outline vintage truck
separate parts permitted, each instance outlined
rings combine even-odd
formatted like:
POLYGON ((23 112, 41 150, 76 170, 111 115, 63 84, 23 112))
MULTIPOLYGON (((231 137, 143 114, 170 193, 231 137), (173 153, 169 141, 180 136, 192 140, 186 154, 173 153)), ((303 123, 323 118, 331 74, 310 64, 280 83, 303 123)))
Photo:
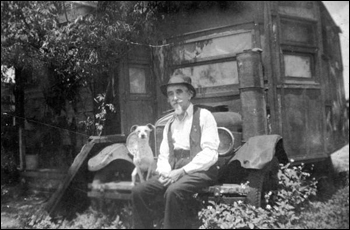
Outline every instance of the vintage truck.
MULTIPOLYGON (((258 207, 262 205, 264 192, 277 189, 278 181, 277 174, 280 162, 286 163, 288 161, 285 153, 283 147, 282 137, 278 135, 260 135, 249 138, 247 142, 242 142, 241 138, 242 122, 241 117, 238 113, 230 112, 214 112, 213 114, 217 121, 220 140, 218 165, 219 169, 219 179, 216 185, 206 188, 200 194, 203 198, 221 202, 231 203, 234 201, 243 200, 258 207)), ((104 148, 88 161, 88 169, 95 174, 93 179, 88 185, 89 189, 88 196, 95 202, 99 199, 107 199, 130 200, 130 193, 132 188, 131 181, 131 173, 134 167, 132 160, 133 156, 128 149, 129 142, 125 144, 121 143, 114 143, 104 148)), ((166 122, 173 114, 172 112, 157 121, 155 127, 155 140, 156 142, 155 161, 157 158, 160 142, 162 138, 162 132, 166 122)))
MULTIPOLYGON (((156 46, 145 46, 141 44, 131 44, 127 55, 118 62, 110 74, 111 100, 117 109, 116 113, 107 114, 109 119, 105 129, 110 135, 92 136, 76 157, 68 172, 68 175, 50 201, 48 209, 51 213, 78 172, 86 170, 88 174, 84 183, 89 199, 104 199, 130 200, 130 174, 134 167, 131 156, 127 151, 126 142, 130 127, 136 124, 140 125, 151 123, 156 126, 151 145, 156 160, 159 153, 159 147, 164 126, 171 113, 163 111, 169 110, 169 105, 159 89, 175 72, 179 71, 191 76, 197 95, 193 103, 207 108, 213 112, 218 124, 221 144, 219 161, 220 173, 218 184, 203 191, 203 196, 226 202, 242 199, 258 207, 263 204, 262 196, 265 191, 276 189, 278 164, 288 162, 317 164, 326 171, 328 167, 324 162, 329 158, 329 154, 345 145, 348 141, 348 126, 343 125, 348 119, 346 113, 342 60, 339 38, 340 29, 336 25, 322 2, 318 1, 241 1, 218 3, 190 2, 178 11, 168 12, 175 20, 163 21, 160 25, 159 31, 168 32, 168 39, 163 40, 156 46), (99 180, 104 186, 94 186, 99 180)), ((103 84, 102 79, 95 84, 103 84)))
MULTIPOLYGON (((242 77, 240 84, 242 107, 242 115, 238 113, 229 111, 223 106, 214 107, 203 105, 198 105, 212 111, 217 123, 220 140, 218 165, 219 169, 219 177, 217 185, 206 188, 199 194, 212 200, 231 203, 236 200, 244 200, 253 205, 260 207, 262 204, 264 192, 277 189, 278 181, 277 173, 280 163, 287 163, 288 159, 284 150, 282 136, 275 134, 264 134, 268 123, 266 117, 266 106, 263 100, 264 96, 264 90, 262 86, 262 81, 254 79, 261 79, 259 75, 260 62, 256 62, 260 56, 260 51, 249 50, 238 55, 239 70, 242 77)), ((115 143, 104 148, 88 160, 88 169, 95 173, 94 178, 89 185, 88 196, 92 198, 129 199, 132 186, 130 176, 133 169, 132 156, 128 150, 130 144, 127 137, 126 143, 115 143)), ((162 138, 164 126, 173 115, 173 111, 157 120, 155 124, 153 149, 155 160, 159 154, 159 148, 162 138)), ((130 132, 129 136, 135 134, 130 132)))

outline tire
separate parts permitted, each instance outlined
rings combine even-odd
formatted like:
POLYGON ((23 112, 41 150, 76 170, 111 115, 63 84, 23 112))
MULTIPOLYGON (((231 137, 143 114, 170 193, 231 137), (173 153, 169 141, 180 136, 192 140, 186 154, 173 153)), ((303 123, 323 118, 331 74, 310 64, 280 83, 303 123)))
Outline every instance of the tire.
POLYGON ((249 172, 248 178, 249 184, 249 188, 250 188, 246 198, 246 202, 251 205, 257 207, 261 207, 262 193, 263 184, 264 180, 264 176, 261 172, 260 170, 253 170, 249 172))
POLYGON ((254 169, 249 170, 248 178, 250 190, 249 191, 246 198, 246 202, 251 205, 257 207, 261 207, 265 205, 264 194, 267 191, 272 190, 276 190, 278 185, 278 179, 277 175, 279 166, 278 161, 275 156, 264 168, 260 170, 254 169))
POLYGON ((312 176, 316 178, 318 182, 317 187, 317 197, 321 200, 326 200, 330 199, 337 189, 336 188, 336 178, 335 176, 336 174, 330 157, 327 157, 322 161, 315 163, 314 170, 312 176))

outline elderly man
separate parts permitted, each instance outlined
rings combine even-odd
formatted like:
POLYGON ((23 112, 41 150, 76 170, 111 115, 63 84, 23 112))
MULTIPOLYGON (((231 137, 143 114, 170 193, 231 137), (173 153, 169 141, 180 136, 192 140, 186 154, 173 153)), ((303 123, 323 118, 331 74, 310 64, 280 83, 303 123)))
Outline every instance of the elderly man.
POLYGON ((191 83, 191 78, 184 75, 173 75, 167 84, 161 86, 161 91, 168 99, 168 101, 175 111, 173 116, 167 123, 164 129, 156 171, 158 175, 143 183, 138 184, 133 188, 132 192, 134 228, 147 229, 153 227, 153 221, 150 215, 151 208, 155 199, 159 196, 163 197, 165 206, 164 215, 164 229, 180 228, 183 229, 190 228, 188 221, 185 221, 188 216, 188 199, 192 199, 193 195, 202 189, 215 183, 217 179, 217 167, 219 140, 216 122, 212 114, 208 110, 194 106, 190 100, 196 96, 196 92, 191 83))

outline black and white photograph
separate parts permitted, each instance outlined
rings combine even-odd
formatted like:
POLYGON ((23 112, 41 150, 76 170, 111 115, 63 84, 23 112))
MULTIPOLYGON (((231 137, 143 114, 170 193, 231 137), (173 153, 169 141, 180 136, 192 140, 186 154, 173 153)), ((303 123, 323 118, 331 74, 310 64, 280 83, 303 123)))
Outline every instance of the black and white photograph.
POLYGON ((349 1, 1 1, 1 229, 349 229, 349 1))

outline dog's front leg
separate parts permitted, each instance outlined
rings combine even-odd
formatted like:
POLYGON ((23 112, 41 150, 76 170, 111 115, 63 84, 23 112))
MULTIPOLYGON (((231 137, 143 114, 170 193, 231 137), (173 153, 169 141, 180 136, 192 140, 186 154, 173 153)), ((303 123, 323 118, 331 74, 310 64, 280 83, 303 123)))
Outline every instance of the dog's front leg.
POLYGON ((137 167, 135 167, 131 175, 132 179, 131 185, 134 186, 135 186, 136 178, 136 176, 138 172, 137 167))
POLYGON ((149 180, 151 174, 152 168, 152 166, 149 166, 148 169, 146 180, 149 180))
POLYGON ((137 166, 137 171, 140 178, 140 181, 142 182, 146 181, 145 180, 142 173, 141 169, 138 167, 137 166))

